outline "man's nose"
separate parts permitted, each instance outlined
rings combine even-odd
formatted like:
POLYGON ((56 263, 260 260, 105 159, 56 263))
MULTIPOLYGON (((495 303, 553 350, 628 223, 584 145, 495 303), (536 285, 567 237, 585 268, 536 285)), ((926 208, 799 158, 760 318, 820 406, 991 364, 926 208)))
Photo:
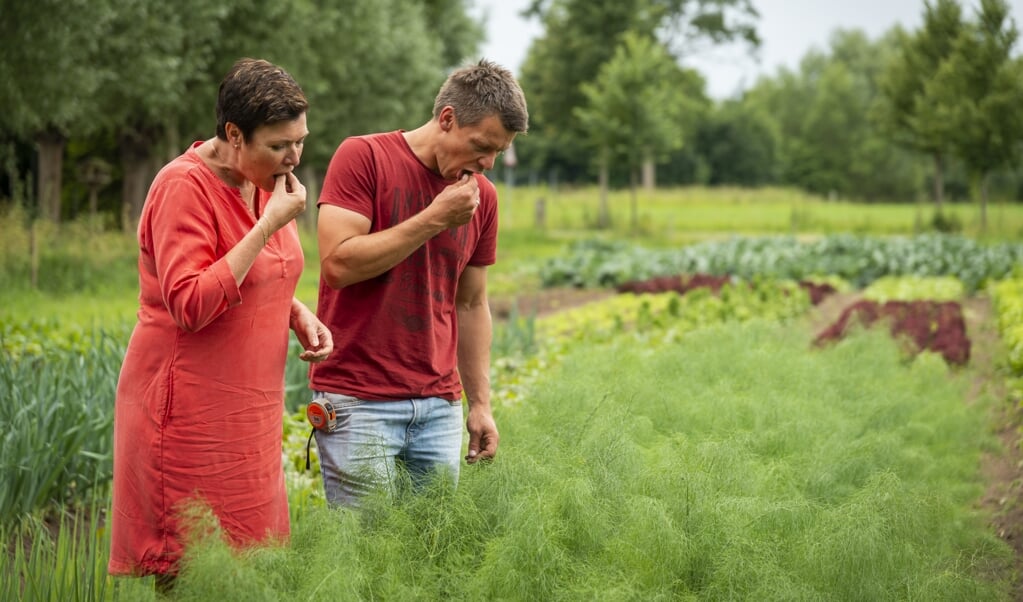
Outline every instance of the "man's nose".
POLYGON ((496 162, 497 153, 492 153, 482 157, 479 162, 480 166, 485 170, 492 170, 496 162))

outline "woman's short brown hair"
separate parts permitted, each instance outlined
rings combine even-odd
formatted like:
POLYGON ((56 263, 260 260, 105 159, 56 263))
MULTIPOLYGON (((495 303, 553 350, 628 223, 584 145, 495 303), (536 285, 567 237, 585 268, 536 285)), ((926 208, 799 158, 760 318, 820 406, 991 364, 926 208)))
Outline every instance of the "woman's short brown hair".
POLYGON ((492 115, 498 115, 504 128, 509 132, 524 133, 528 128, 528 114, 524 94, 511 72, 495 63, 484 59, 475 64, 457 70, 451 73, 436 96, 433 112, 434 119, 438 117, 445 106, 453 106, 455 119, 460 126, 472 126, 492 115))
POLYGON ((265 60, 244 58, 237 61, 225 76, 220 85, 216 108, 218 137, 227 140, 225 125, 230 122, 238 126, 245 140, 249 140, 252 134, 258 127, 296 119, 308 110, 308 103, 302 89, 285 70, 265 60))

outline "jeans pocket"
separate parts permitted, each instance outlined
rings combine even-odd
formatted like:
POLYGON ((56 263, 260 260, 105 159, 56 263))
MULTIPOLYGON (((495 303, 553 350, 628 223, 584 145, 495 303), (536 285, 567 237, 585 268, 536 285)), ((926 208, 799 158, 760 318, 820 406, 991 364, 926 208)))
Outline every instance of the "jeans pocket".
POLYGON ((313 398, 324 398, 331 402, 335 410, 348 409, 358 407, 367 402, 357 397, 347 395, 318 391, 313 391, 313 398))

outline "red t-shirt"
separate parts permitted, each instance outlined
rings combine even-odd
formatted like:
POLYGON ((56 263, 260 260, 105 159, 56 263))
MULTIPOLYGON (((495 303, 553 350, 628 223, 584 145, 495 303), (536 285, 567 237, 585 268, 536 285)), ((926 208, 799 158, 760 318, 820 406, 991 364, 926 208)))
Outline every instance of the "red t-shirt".
MULTIPOLYGON (((484 176, 476 175, 480 191, 480 206, 469 223, 438 234, 396 266, 377 277, 335 290, 320 281, 317 314, 333 333, 335 350, 326 361, 310 366, 311 388, 373 400, 394 400, 435 396, 453 400, 460 400, 462 390, 457 368, 457 324, 454 303, 459 277, 467 265, 483 266, 495 263, 498 224, 497 195, 493 184, 484 176)), ((388 229, 422 211, 450 183, 426 167, 407 144, 401 131, 387 133, 347 138, 338 148, 328 168, 318 202, 352 210, 371 219, 370 233, 388 229)))

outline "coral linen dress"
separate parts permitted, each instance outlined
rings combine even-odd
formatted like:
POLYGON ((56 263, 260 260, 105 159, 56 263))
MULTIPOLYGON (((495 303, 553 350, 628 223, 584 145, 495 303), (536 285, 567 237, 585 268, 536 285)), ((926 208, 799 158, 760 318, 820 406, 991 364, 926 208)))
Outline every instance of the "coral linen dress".
MULTIPOLYGON (((198 142, 158 173, 146 200, 138 231, 139 244, 140 307, 118 382, 114 428, 114 466, 110 574, 176 573, 185 536, 178 512, 192 500, 200 500, 211 508, 235 545, 288 537, 289 521, 281 455, 284 373, 289 336, 290 305, 304 263, 295 222, 273 234, 239 288, 223 257, 256 223, 237 190, 220 181, 197 154, 198 142)), ((258 191, 261 212, 270 194, 258 191)))

